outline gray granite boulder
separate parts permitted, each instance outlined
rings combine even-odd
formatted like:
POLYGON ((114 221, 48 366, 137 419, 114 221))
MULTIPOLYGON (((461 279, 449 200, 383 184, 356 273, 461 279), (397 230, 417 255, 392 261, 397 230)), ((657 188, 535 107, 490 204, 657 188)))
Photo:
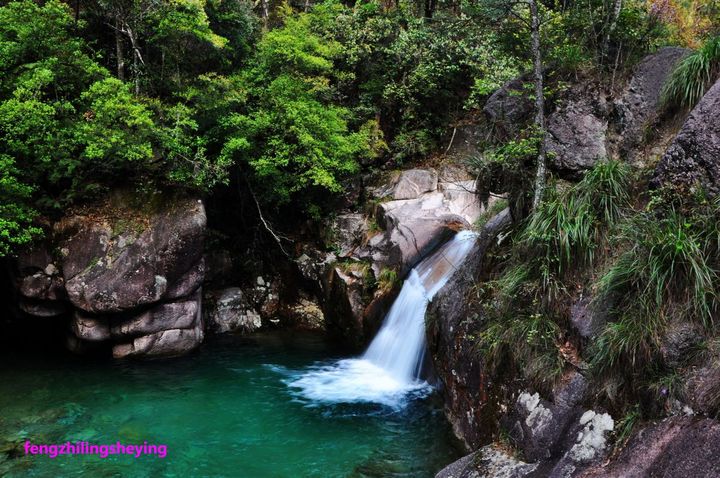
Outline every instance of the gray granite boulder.
POLYGON ((62 269, 69 301, 76 307, 90 313, 116 313, 189 295, 198 289, 204 277, 202 254, 206 217, 202 202, 187 199, 146 217, 139 217, 125 220, 109 217, 99 219, 93 216, 73 216, 59 223, 58 233, 61 237, 62 269))
POLYGON ((547 122, 547 133, 546 142, 550 167, 563 174, 571 176, 575 176, 591 168, 600 160, 605 159, 608 155, 606 147, 606 134, 608 129, 607 112, 607 106, 603 98, 598 91, 590 87, 577 87, 570 90, 555 112, 549 115, 547 122))
POLYGON ((720 81, 717 81, 703 97, 692 111, 668 149, 663 156, 656 168, 652 183, 656 188, 665 185, 688 190, 700 187, 705 189, 709 194, 716 195, 720 190, 720 81))
POLYGON ((620 150, 624 153, 641 143, 646 134, 646 129, 654 124, 661 112, 661 96, 663 87, 667 79, 679 62, 691 52, 687 49, 676 47, 664 47, 646 57, 635 67, 633 75, 619 100, 615 103, 615 111, 618 118, 618 133, 621 137, 620 150))

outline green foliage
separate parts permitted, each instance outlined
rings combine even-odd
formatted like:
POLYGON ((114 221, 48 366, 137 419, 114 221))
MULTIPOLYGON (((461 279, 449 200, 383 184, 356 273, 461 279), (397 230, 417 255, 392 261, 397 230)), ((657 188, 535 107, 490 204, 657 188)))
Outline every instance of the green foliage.
POLYGON ((388 268, 383 268, 378 275, 377 280, 377 287, 381 292, 386 293, 390 291, 396 287, 400 282, 396 271, 388 268))
POLYGON ((11 254, 17 247, 27 244, 42 233, 40 229, 32 226, 32 221, 36 214, 28 205, 32 192, 32 188, 18 181, 17 177, 18 172, 11 157, 0 154, 0 257, 11 254))
POLYGON ((549 188, 542 203, 524 223, 513 242, 508 263, 498 279, 487 284, 486 310, 490 318, 490 324, 480 339, 480 346, 490 363, 498 366, 508 359, 527 378, 535 382, 543 375, 543 366, 548 377, 557 378, 562 371, 563 360, 558 345, 561 338, 557 321, 560 316, 568 275, 582 266, 594 263, 597 256, 596 251, 619 219, 628 199, 629 173, 626 165, 615 161, 599 162, 580 182, 559 191, 553 187, 549 188))
POLYGON ((564 369, 564 361, 559 352, 559 346, 562 335, 560 328, 554 320, 542 314, 534 314, 527 316, 523 315, 509 316, 503 320, 494 320, 480 335, 478 341, 478 347, 481 354, 490 368, 498 373, 503 369, 518 372, 533 383, 534 387, 545 388, 554 383, 561 375, 564 369))
POLYGON ((266 202, 282 204, 304 195, 312 207, 312 194, 337 193, 342 190, 340 179, 358 170, 358 161, 375 155, 382 144, 376 125, 370 122, 353 131, 349 127, 350 111, 331 102, 332 90, 330 82, 334 60, 340 50, 340 44, 323 38, 315 31, 328 19, 319 13, 294 15, 287 13, 284 26, 267 33, 260 42, 252 68, 241 73, 241 82, 249 95, 242 111, 231 114, 223 121, 229 136, 222 149, 222 157, 237 160, 250 166, 266 202))
POLYGON ((683 108, 691 108, 701 99, 705 92, 714 82, 720 74, 720 35, 706 41, 702 47, 682 60, 671 74, 663 88, 662 101, 667 106, 683 108))

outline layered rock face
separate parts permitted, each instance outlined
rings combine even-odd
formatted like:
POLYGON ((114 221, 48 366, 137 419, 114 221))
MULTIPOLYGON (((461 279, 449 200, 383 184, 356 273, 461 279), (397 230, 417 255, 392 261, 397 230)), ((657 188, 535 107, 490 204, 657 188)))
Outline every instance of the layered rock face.
POLYGON ((718 81, 703 97, 691 113, 678 134, 662 158, 657 166, 653 180, 655 186, 669 185, 673 187, 694 188, 702 188, 707 192, 715 196, 720 190, 720 81, 718 81))
POLYGON ((204 207, 199 200, 178 200, 154 212, 116 216, 113 208, 100 213, 70 216, 59 222, 53 231, 56 254, 51 256, 46 248, 39 248, 21 257, 18 262, 19 270, 18 289, 22 297, 21 306, 26 313, 38 316, 58 315, 67 311, 71 312, 69 347, 79 352, 93 344, 101 343, 111 346, 115 357, 183 354, 197 347, 203 339, 203 324, 201 310, 201 286, 204 277, 203 244, 206 222, 204 207))
POLYGON ((355 212, 339 214, 330 224, 331 234, 336 252, 324 254, 317 251, 308 251, 296 261, 301 274, 308 282, 315 284, 318 295, 323 298, 322 306, 328 330, 356 349, 362 348, 372 339, 389 309, 403 279, 413 266, 456 231, 471 227, 494 198, 486 204, 482 204, 475 191, 475 183, 466 173, 457 170, 440 172, 430 169, 413 169, 396 174, 371 191, 376 207, 371 217, 355 212))

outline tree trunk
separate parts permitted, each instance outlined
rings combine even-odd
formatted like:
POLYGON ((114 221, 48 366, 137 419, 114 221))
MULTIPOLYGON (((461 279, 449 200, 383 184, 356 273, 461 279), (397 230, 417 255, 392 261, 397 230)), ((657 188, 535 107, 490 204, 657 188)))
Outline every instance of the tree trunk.
POLYGON ((125 80, 125 56, 123 43, 123 39, 121 34, 120 23, 116 19, 115 24, 115 44, 116 48, 117 68, 117 78, 123 81, 125 80))
POLYGON ((531 45, 534 64, 534 69, 533 73, 535 88, 535 106, 536 110, 535 121, 537 132, 540 136, 540 142, 538 154, 533 203, 533 210, 537 208, 541 201, 545 190, 547 173, 546 158, 545 122, 543 80, 542 54, 540 42, 540 21, 538 9, 537 0, 529 0, 530 11, 531 15, 531 45))
POLYGON ((609 47, 611 36, 617 26, 617 24, 622 8, 622 0, 614 0, 613 9, 610 16, 606 33, 603 42, 601 49, 601 61, 604 61, 608 57, 609 53, 609 47))

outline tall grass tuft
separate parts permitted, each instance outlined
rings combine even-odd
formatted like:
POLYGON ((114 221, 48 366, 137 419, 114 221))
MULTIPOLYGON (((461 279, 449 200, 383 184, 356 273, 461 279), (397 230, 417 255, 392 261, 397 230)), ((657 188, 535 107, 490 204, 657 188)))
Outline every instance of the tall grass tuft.
POLYGON ((489 316, 489 324, 479 337, 478 346, 488 365, 494 368, 499 366, 522 371, 524 376, 539 385, 538 380, 544 373, 556 379, 562 371, 564 361, 560 352, 561 334, 557 319, 569 274, 580 267, 595 262, 597 250, 605 241, 609 230, 615 227, 628 203, 629 171, 625 164, 615 161, 606 161, 598 164, 579 182, 562 190, 555 187, 549 188, 542 203, 525 222, 513 243, 508 262, 499 278, 486 285, 489 296, 486 309, 489 316))
POLYGON ((718 284, 718 257, 720 238, 717 219, 720 212, 720 202, 716 200, 683 213, 674 207, 658 210, 654 209, 641 212, 630 219, 619 229, 615 245, 624 250, 598 280, 596 301, 614 304, 615 321, 609 323, 591 349, 591 364, 596 373, 622 375, 641 373, 657 359, 660 341, 669 318, 685 321, 696 321, 708 328, 713 327, 713 318, 720 304, 718 284))
POLYGON ((662 101, 666 107, 692 108, 697 103, 720 74, 720 35, 706 41, 702 47, 682 60, 671 75, 664 86, 662 94, 662 101))

